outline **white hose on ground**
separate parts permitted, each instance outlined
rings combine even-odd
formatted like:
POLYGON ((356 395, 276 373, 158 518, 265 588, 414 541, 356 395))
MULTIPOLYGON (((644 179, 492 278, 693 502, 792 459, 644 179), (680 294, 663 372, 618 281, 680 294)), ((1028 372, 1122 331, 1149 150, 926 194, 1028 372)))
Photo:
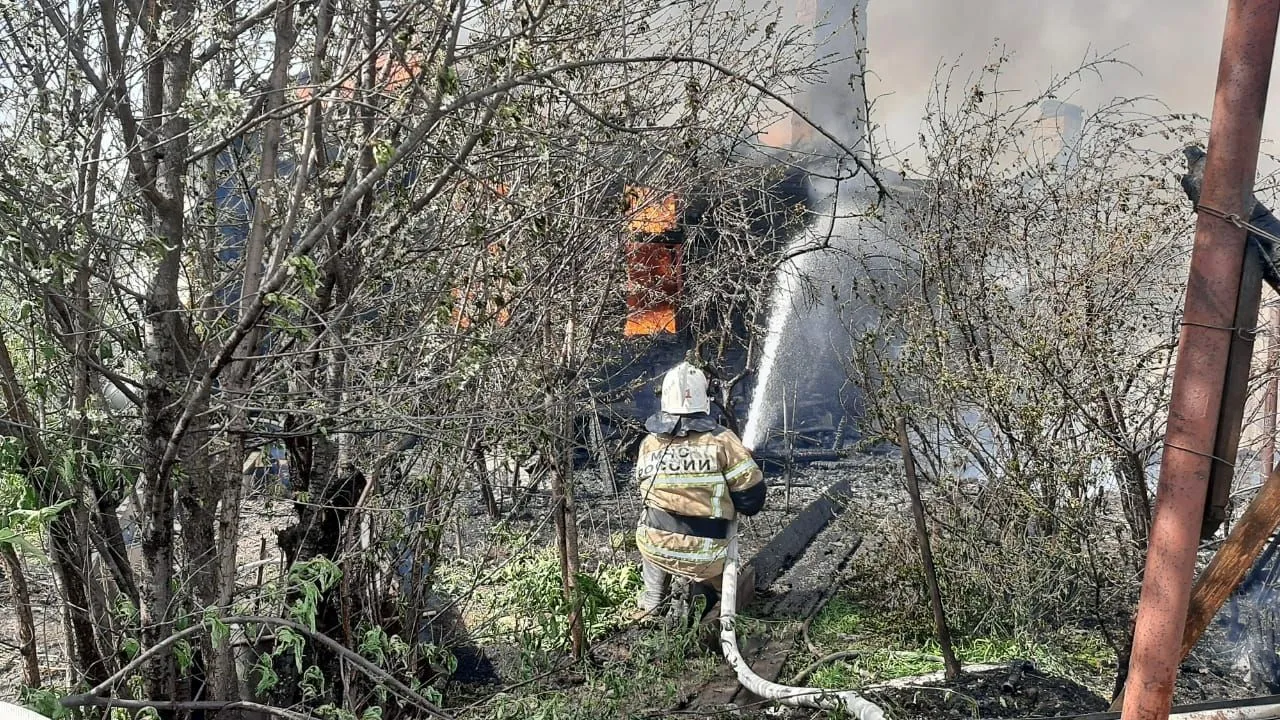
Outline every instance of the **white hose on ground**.
POLYGON ((50 720, 47 717, 21 706, 6 702, 0 700, 0 720, 50 720))
POLYGON ((1280 705, 1273 704, 1260 706, 1230 708, 1182 713, 1170 715, 1170 720, 1274 720, 1280 717, 1280 705))
POLYGON ((720 644, 726 659, 735 672, 741 685, 759 697, 786 705, 818 709, 835 709, 842 708, 860 720, 886 720, 883 710, 853 691, 833 691, 815 688, 785 686, 766 680, 755 673, 743 658, 738 647, 734 623, 736 616, 736 598, 738 583, 738 520, 730 522, 729 540, 722 581, 722 596, 720 602, 720 644))

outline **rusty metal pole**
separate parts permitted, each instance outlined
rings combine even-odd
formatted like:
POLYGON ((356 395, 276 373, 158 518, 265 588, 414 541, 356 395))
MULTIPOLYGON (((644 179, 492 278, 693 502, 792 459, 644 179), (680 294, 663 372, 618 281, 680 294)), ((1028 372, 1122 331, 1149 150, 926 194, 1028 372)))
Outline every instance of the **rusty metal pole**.
MULTIPOLYGON (((1165 720, 1169 715, 1186 618, 1223 397, 1246 250, 1246 231, 1205 211, 1198 216, 1158 489, 1155 513, 1138 612, 1122 717, 1126 720, 1165 720)), ((1255 178, 1264 111, 1280 11, 1280 0, 1229 0, 1211 126, 1201 206, 1243 218, 1255 178)))

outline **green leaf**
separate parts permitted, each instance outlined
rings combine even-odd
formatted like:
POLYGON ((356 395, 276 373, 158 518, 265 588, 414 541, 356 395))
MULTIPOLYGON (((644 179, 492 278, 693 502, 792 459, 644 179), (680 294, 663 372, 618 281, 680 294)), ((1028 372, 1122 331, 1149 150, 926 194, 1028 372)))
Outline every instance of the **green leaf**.
POLYGON ((394 147, 385 139, 374 140, 372 149, 375 161, 380 166, 388 164, 391 160, 394 153, 394 147))
POLYGON ((290 257, 287 263, 290 273, 295 275, 305 290, 310 294, 314 295, 318 286, 319 270, 313 259, 307 256, 290 257))
POLYGON ((45 717, 54 720, 60 720, 71 717, 70 710, 61 705, 59 694, 47 688, 36 688, 22 687, 20 701, 23 706, 45 717))
POLYGON ((440 72, 440 78, 441 88, 445 94, 452 95, 457 94, 459 87, 459 77, 455 69, 451 67, 444 67, 440 72))
POLYGON ((175 642, 174 647, 178 668, 180 672, 185 674, 190 672, 194 665, 194 649, 190 642, 183 640, 175 642))
POLYGON ((359 649, 360 653, 381 666, 386 666, 386 652, 389 642, 385 631, 380 627, 373 627, 364 634, 359 649))
POLYGON ((141 646, 138 639, 130 637, 123 640, 121 644, 121 651, 131 660, 137 657, 141 650, 141 646))
POLYGON ((308 667, 302 675, 300 685, 304 699, 312 699, 320 696, 324 693, 325 681, 324 675, 319 667, 313 665, 308 667))
POLYGON ((256 693, 261 694, 268 692, 277 686, 279 682, 279 677, 272 667, 270 655, 264 655, 259 658, 256 667, 259 677, 256 689, 256 693))
POLYGON ((228 642, 230 635, 230 627, 218 617, 218 609, 215 607, 206 608, 205 615, 205 621, 210 630, 211 641, 214 646, 223 646, 228 642))
POLYGON ((36 526, 43 526, 55 518, 60 512, 74 504, 76 500, 67 500, 54 505, 34 510, 24 509, 10 510, 9 517, 10 522, 26 522, 36 526))
POLYGON ((302 673, 304 668, 303 659, 305 644, 304 638, 298 633, 288 628, 282 628, 276 635, 277 644, 276 655, 286 651, 292 651, 297 672, 302 673))
POLYGON ((46 560, 44 554, 35 546, 31 543, 20 533, 8 527, 0 529, 0 544, 5 544, 18 550, 24 554, 42 561, 46 560))

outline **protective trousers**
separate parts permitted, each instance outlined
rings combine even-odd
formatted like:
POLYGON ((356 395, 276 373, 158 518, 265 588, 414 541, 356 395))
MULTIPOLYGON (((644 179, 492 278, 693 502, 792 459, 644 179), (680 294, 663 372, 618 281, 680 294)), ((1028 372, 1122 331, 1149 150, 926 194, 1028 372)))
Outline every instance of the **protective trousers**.
MULTIPOLYGON (((658 609, 668 594, 671 578, 670 574, 647 559, 642 557, 642 577, 644 585, 639 602, 640 610, 652 613, 658 609)), ((699 597, 704 599, 702 615, 704 619, 720 598, 721 576, 717 576, 702 582, 691 581, 689 587, 689 605, 691 614, 699 597)))
POLYGON ((670 575, 665 571, 642 556, 642 579, 644 584, 639 603, 640 609, 651 613, 659 608, 667 594, 670 583, 670 575))

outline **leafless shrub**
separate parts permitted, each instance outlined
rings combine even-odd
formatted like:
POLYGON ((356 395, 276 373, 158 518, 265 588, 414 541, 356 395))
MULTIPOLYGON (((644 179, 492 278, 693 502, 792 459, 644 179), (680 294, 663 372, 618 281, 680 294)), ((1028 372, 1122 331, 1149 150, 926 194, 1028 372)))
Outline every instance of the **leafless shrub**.
MULTIPOLYGON (((1098 58, 1029 100, 1004 93, 999 83, 1002 56, 966 83, 944 76, 937 85, 920 140, 927 160, 912 173, 921 180, 906 203, 907 226, 889 240, 901 262, 899 274, 867 274, 859 301, 872 303, 880 315, 877 327, 857 340, 855 374, 866 385, 870 426, 891 429, 895 418, 909 417, 918 461, 931 486, 930 507, 949 610, 961 626, 979 632, 1036 633, 1074 623, 1097 624, 1122 654, 1127 641, 1126 621, 1149 531, 1152 469, 1159 457, 1193 218, 1179 184, 1182 146, 1202 136, 1203 124, 1193 117, 1147 112, 1143 101, 1119 100, 1086 116, 1078 138, 1046 138, 1039 124, 1041 103, 1063 96, 1082 75, 1103 70, 1110 58, 1098 58)), ((874 568, 886 572, 907 556, 909 532, 905 517, 874 568)), ((896 584, 898 607, 922 609, 918 583, 896 584)))

